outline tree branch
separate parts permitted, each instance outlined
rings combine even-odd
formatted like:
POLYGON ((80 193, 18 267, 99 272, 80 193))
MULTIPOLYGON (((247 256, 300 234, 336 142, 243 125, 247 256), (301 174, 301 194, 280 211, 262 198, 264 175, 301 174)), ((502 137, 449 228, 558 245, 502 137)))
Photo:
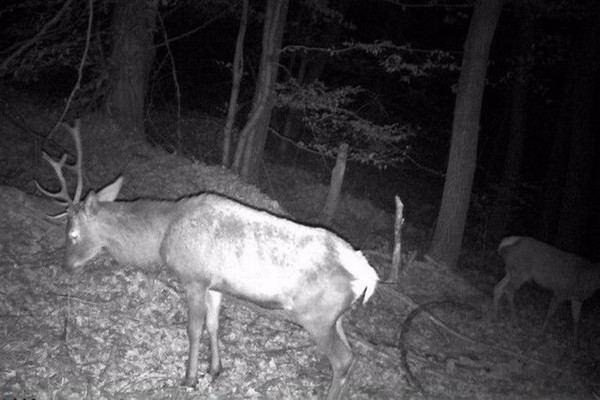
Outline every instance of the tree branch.
POLYGON ((423 3, 406 3, 402 1, 396 0, 383 0, 384 2, 398 6, 404 8, 431 8, 435 7, 446 8, 472 8, 475 6, 470 2, 458 4, 443 4, 439 2, 439 0, 426 1, 423 3))
POLYGON ((159 11, 157 14, 158 18, 165 41, 166 50, 171 62, 172 67, 171 68, 173 78, 176 91, 177 105, 177 134, 178 142, 177 149, 180 154, 182 149, 181 124, 181 92, 178 80, 175 62, 169 43, 170 43, 166 30, 163 19, 159 11))
POLYGON ((48 135, 45 141, 49 140, 56 130, 59 125, 66 115, 69 109, 71 103, 76 93, 79 89, 81 84, 82 79, 83 71, 89 50, 91 37, 91 33, 93 24, 93 19, 94 13, 93 8, 94 0, 89 0, 88 26, 87 27, 85 47, 78 70, 77 80, 68 98, 62 113, 54 126, 48 135))
POLYGON ((215 16, 204 23, 189 31, 177 36, 167 39, 163 42, 155 45, 154 47, 157 48, 164 46, 166 46, 170 43, 181 39, 191 35, 206 27, 214 22, 219 19, 223 17, 227 10, 225 10, 215 16))
POLYGON ((54 16, 51 20, 46 23, 37 34, 30 40, 25 43, 14 52, 5 59, 0 65, 0 71, 6 69, 10 62, 16 58, 20 55, 35 43, 45 34, 47 30, 59 20, 69 7, 73 0, 67 0, 60 9, 54 16))

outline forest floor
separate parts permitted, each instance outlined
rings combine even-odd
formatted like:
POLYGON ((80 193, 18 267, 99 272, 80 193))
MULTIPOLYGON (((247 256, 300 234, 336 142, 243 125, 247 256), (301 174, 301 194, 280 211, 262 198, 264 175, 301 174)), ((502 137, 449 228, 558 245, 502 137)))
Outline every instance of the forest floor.
MULTIPOLYGON (((0 124, 0 148, 11 149, 0 154, 0 253, 0 398, 38 399, 243 399, 322 399, 331 377, 329 362, 318 352, 307 333, 294 324, 244 302, 225 296, 221 317, 220 338, 224 371, 213 383, 206 375, 193 390, 181 387, 187 354, 186 313, 179 284, 168 271, 142 271, 115 263, 108 255, 99 256, 83 273, 69 274, 62 269, 64 223, 49 221, 45 215, 54 209, 50 202, 34 194, 30 137, 5 121, 0 124)), ((409 242, 399 283, 382 282, 367 305, 357 305, 345 316, 345 326, 357 360, 345 398, 353 399, 531 399, 589 399, 600 392, 600 305, 597 300, 583 306, 580 350, 575 350, 570 341, 571 325, 567 307, 562 306, 544 335, 538 334, 550 296, 545 292, 529 287, 518 293, 519 314, 516 323, 507 318, 506 308, 499 322, 491 318, 491 290, 502 273, 492 253, 471 255, 467 267, 457 271, 420 259, 419 245, 409 242)), ((138 151, 127 161, 125 198, 152 197, 176 198, 206 190, 218 191, 262 208, 279 208, 255 188, 247 188, 227 171, 153 150, 138 151)), ((368 201, 346 194, 332 227, 365 253, 382 278, 387 276, 391 259, 389 237, 394 216, 372 206, 368 201)), ((270 194, 282 208, 301 221, 318 214, 328 189, 308 172, 280 165, 268 165, 270 194)), ((417 230, 420 221, 406 220, 409 241, 427 235, 417 230)), ((200 356, 201 368, 207 368, 209 350, 204 336, 200 356)), ((116 176, 88 177, 90 187, 111 181, 116 176)), ((46 185, 52 174, 34 175, 46 185)), ((413 219, 419 218, 419 209, 409 212, 413 219)), ((49 128, 40 122, 39 132, 49 128)))

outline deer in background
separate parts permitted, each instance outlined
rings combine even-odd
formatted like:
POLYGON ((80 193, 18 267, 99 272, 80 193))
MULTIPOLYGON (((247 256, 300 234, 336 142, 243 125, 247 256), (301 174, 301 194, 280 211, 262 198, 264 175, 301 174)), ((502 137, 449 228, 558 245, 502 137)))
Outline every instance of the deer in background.
POLYGON ((498 246, 498 252, 505 261, 506 274, 493 290, 494 317, 497 317, 502 296, 506 293, 513 319, 517 317, 514 302, 515 292, 526 282, 533 281, 540 286, 553 292, 553 296, 542 328, 543 333, 547 327, 549 320, 554 314, 559 303, 570 299, 573 322, 573 342, 578 347, 580 310, 583 301, 591 297, 600 287, 600 266, 574 254, 568 253, 530 237, 512 236, 503 239, 498 246))
POLYGON ((213 378, 219 374, 221 367, 217 334, 221 295, 225 293, 249 301, 266 308, 286 310, 312 336, 318 347, 329 359, 333 372, 327 399, 341 399, 347 384, 353 355, 342 326, 342 316, 361 295, 365 304, 375 290, 379 277, 363 255, 340 237, 325 229, 306 226, 215 194, 204 194, 176 201, 139 200, 135 201, 115 201, 123 182, 121 177, 97 193, 90 192, 84 202, 79 202, 81 194, 81 162, 82 154, 78 121, 74 127, 66 126, 76 142, 77 160, 74 166, 78 175, 78 184, 74 198, 70 199, 62 171, 66 163, 66 154, 57 162, 44 153, 44 157, 55 171, 61 184, 61 191, 51 193, 38 186, 43 193, 61 201, 66 207, 67 223, 66 258, 65 263, 68 270, 74 271, 83 266, 104 248, 119 262, 143 267, 154 264, 164 264, 176 274, 184 289, 187 300, 189 352, 184 385, 193 386, 197 380, 199 342, 205 323, 210 339, 211 359, 209 372, 213 378))

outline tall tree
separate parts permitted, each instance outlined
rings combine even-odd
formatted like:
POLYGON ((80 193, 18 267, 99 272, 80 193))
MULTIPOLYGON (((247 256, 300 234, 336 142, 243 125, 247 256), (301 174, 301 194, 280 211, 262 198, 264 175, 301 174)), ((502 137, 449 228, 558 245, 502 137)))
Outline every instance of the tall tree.
POLYGON ((144 103, 148 86, 148 80, 155 54, 155 49, 153 45, 153 35, 156 27, 157 7, 157 0, 121 0, 115 2, 113 7, 112 28, 113 45, 110 63, 109 89, 106 104, 108 111, 124 132, 140 135, 144 134, 144 103))
POLYGON ((233 168, 243 179, 249 182, 255 182, 258 178, 258 173, 266 140, 274 103, 273 95, 279 67, 280 52, 288 9, 288 0, 267 0, 266 7, 262 41, 262 49, 258 77, 250 117, 240 134, 235 153, 233 168))
POLYGON ((531 71, 533 63, 533 56, 535 23, 534 14, 529 1, 525 1, 516 8, 517 18, 517 48, 516 67, 512 79, 510 91, 511 104, 508 134, 508 142, 499 192, 493 204, 489 224, 490 240, 495 243, 506 234, 508 224, 511 219, 513 201, 516 195, 518 182, 520 177, 527 123, 528 85, 531 78, 531 71))
POLYGON ((583 252, 589 222, 592 191, 593 168, 597 147, 597 134, 592 127, 593 114, 596 110, 595 100, 598 93, 597 89, 600 67, 600 7, 596 6, 586 16, 575 39, 572 57, 569 67, 569 75, 577 78, 567 81, 572 86, 565 91, 569 95, 564 100, 567 104, 564 111, 569 110, 569 114, 564 117, 568 122, 564 126, 570 137, 568 145, 568 162, 562 167, 566 167, 565 183, 561 191, 560 210, 557 216, 548 216, 556 218, 557 226, 555 243, 572 252, 583 252))
POLYGON ((234 58, 232 66, 232 86, 225 125, 223 135, 223 148, 221 162, 222 166, 229 168, 231 161, 231 155, 232 133, 238 106, 238 100, 244 68, 243 61, 243 47, 247 26, 248 18, 249 0, 242 0, 242 8, 240 14, 240 21, 234 54, 234 58))
POLYGON ((430 256, 439 262, 451 266, 455 265, 459 257, 466 221, 475 169, 480 116, 490 48, 502 7, 503 0, 477 0, 475 6, 464 47, 464 53, 454 112, 449 158, 441 206, 438 216, 433 239, 429 252, 430 256))

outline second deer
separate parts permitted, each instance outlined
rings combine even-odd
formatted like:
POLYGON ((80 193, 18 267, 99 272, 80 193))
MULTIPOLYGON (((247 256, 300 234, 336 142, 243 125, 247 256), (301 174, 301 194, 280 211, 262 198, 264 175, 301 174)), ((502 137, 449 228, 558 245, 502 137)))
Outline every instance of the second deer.
POLYGON ((498 246, 498 252, 505 261, 506 274, 493 290, 494 317, 497 317, 502 296, 506 294, 513 318, 517 317, 514 300, 515 293, 525 282, 532 281, 538 285, 553 292, 553 296, 542 328, 544 332, 559 303, 570 299, 573 323, 573 342, 578 347, 579 333, 579 322, 582 302, 591 297, 600 287, 600 265, 596 265, 584 258, 561 250, 530 237, 510 236, 503 239, 498 246))

